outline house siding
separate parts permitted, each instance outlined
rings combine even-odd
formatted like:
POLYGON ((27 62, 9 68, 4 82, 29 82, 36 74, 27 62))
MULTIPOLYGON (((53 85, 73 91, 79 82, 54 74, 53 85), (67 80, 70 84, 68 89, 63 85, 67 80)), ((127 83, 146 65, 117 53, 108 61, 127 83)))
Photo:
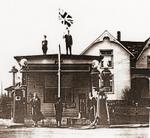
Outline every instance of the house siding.
POLYGON ((112 42, 108 40, 104 40, 106 41, 100 42, 94 45, 85 52, 84 55, 90 55, 99 56, 100 54, 100 48, 102 51, 102 49, 106 50, 107 49, 112 49, 113 51, 113 68, 110 68, 111 73, 114 75, 113 86, 113 93, 110 93, 106 96, 108 96, 108 100, 122 100, 123 98, 123 90, 126 88, 130 88, 131 86, 130 69, 130 54, 125 51, 119 44, 112 42))
MULTIPOLYGON (((55 103, 45 103, 44 100, 44 92, 46 84, 47 86, 48 87, 53 87, 57 88, 57 73, 28 73, 27 80, 28 81, 27 86, 27 102, 30 103, 31 95, 35 92, 37 93, 41 101, 41 110, 45 117, 46 116, 55 116, 55 103), (45 79, 47 76, 48 81, 46 83, 45 79)), ((66 117, 70 116, 73 117, 77 117, 79 112, 79 104, 78 106, 79 100, 78 96, 80 93, 84 93, 86 96, 87 97, 90 90, 90 77, 88 74, 84 73, 70 73, 72 74, 64 73, 66 74, 62 74, 62 78, 61 85, 63 87, 71 87, 72 92, 73 90, 74 97, 74 101, 75 107, 71 108, 66 108, 64 102, 63 114, 64 118, 66 115, 66 117), (78 77, 79 76, 81 77, 78 77)), ((31 114, 31 106, 29 103, 27 106, 27 113, 29 117, 31 114)), ((87 100, 86 103, 87 105, 87 100)))
POLYGON ((138 60, 136 64, 136 68, 147 68, 147 56, 150 56, 150 48, 149 48, 145 50, 142 54, 138 60))

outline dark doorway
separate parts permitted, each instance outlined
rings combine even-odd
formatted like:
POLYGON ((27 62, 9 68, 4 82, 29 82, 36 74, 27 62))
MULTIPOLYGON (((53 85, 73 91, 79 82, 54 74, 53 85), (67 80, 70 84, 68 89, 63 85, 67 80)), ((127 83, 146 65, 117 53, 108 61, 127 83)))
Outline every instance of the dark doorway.
POLYGON ((86 95, 84 94, 79 94, 79 111, 81 115, 81 118, 85 118, 86 116, 86 95))
POLYGON ((132 83, 132 88, 135 95, 135 100, 140 100, 142 98, 150 98, 149 85, 149 79, 147 78, 135 78, 131 80, 133 81, 132 82, 131 85, 132 83))

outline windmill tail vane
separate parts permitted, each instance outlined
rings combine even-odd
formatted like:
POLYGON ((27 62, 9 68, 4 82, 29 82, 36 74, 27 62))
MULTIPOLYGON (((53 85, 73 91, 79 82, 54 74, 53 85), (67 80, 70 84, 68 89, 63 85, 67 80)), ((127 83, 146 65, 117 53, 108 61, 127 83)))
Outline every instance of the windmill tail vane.
POLYGON ((71 15, 70 15, 65 11, 61 9, 59 9, 59 19, 63 25, 66 25, 67 27, 71 27, 72 23, 73 25, 73 20, 71 15))

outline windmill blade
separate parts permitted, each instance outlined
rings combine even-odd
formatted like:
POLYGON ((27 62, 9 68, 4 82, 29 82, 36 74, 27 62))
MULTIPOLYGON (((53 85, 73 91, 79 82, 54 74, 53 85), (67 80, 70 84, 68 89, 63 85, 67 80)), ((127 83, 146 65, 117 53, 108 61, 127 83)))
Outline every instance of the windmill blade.
POLYGON ((72 18, 72 16, 68 15, 67 14, 67 18, 72 18))
POLYGON ((69 22, 66 21, 65 22, 65 26, 66 24, 69 28, 71 25, 69 22))
POLYGON ((72 24, 73 24, 73 20, 69 19, 67 20, 72 24))
POLYGON ((67 14, 67 12, 66 12, 63 14, 62 15, 59 11, 59 15, 63 18, 65 18, 67 14))

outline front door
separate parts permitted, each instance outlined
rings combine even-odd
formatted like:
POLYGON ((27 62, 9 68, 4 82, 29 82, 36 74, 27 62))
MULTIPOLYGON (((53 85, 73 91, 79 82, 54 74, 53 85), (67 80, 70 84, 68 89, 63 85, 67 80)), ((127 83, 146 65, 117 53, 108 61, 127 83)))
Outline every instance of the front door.
POLYGON ((86 116, 86 94, 82 94, 84 93, 80 94, 79 95, 79 113, 81 114, 81 118, 85 118, 86 116))

